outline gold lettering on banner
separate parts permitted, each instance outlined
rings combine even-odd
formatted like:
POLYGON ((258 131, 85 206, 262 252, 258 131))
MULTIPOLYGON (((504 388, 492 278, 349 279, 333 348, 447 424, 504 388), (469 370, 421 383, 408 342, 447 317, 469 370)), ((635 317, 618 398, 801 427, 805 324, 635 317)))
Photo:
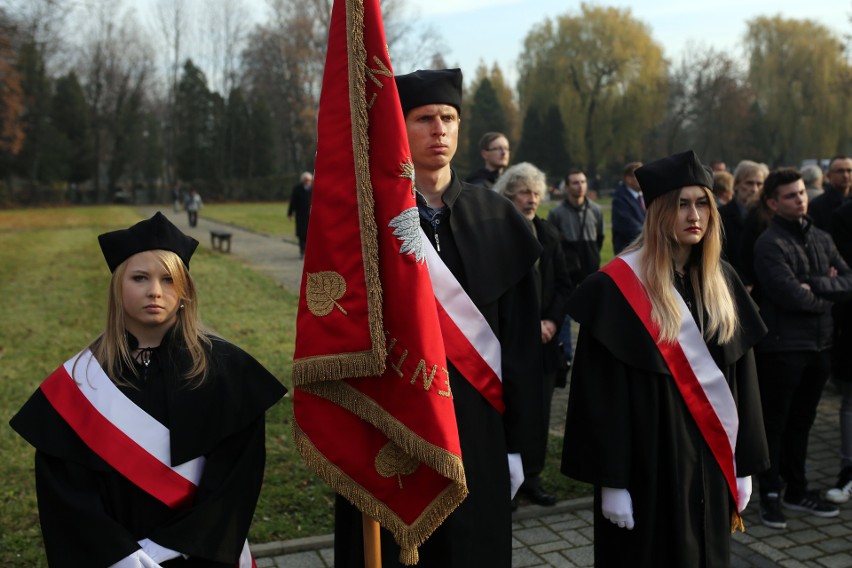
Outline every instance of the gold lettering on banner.
MULTIPOLYGON (((384 63, 379 57, 374 55, 372 58, 373 62, 379 67, 375 68, 366 67, 366 75, 375 86, 379 89, 383 89, 384 85, 377 75, 392 78, 393 75, 384 63)), ((373 92, 367 105, 367 109, 371 110, 378 97, 378 93, 373 92)))
POLYGON ((419 460, 405 452, 404 450, 394 443, 389 441, 377 454, 374 463, 377 473, 386 478, 396 476, 399 484, 399 488, 403 489, 402 480, 402 476, 411 474, 415 472, 420 464, 419 460))
POLYGON ((424 391, 430 390, 434 377, 438 367, 437 365, 433 365, 431 372, 427 375, 426 370, 426 362, 421 358, 411 378, 411 384, 414 384, 419 377, 417 376, 422 373, 424 391))
POLYGON ((368 68, 366 69, 368 76, 375 85, 379 88, 383 88, 383 83, 375 75, 379 75, 391 78, 393 75, 384 63, 379 57, 374 55, 372 58, 373 62, 380 68, 378 69, 368 68))
POLYGON ((400 378, 405 378, 412 385, 422 379, 423 390, 427 392, 434 390, 440 396, 447 398, 452 398, 449 375, 447 368, 440 364, 432 364, 430 370, 430 363, 421 358, 410 376, 402 369, 410 354, 409 350, 400 345, 397 338, 391 336, 390 332, 385 330, 385 336, 387 340, 386 347, 388 367, 400 378), (446 390, 441 390, 441 382, 446 386, 446 390))
POLYGON ((403 376, 403 372, 400 370, 403 364, 409 353, 407 349, 403 351, 403 352, 398 362, 395 365, 392 361, 391 366, 400 378, 403 376))
POLYGON ((447 369, 441 366, 441 370, 445 376, 445 383, 448 390, 444 391, 438 390, 438 395, 445 397, 452 398, 449 373, 447 369))

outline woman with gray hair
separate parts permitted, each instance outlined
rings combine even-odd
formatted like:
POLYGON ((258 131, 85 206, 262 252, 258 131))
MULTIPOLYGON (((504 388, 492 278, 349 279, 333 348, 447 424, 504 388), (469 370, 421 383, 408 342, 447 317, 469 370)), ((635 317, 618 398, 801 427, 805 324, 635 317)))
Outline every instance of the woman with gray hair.
POLYGON ((545 464, 551 402, 560 366, 560 351, 557 338, 559 326, 565 317, 567 300, 573 286, 561 245, 559 230, 547 221, 536 216, 537 209, 546 192, 546 175, 530 163, 525 162, 509 167, 497 181, 493 189, 509 199, 528 221, 530 227, 544 249, 534 268, 539 286, 537 297, 528 299, 539 306, 541 322, 541 354, 543 361, 541 377, 530 377, 530 380, 540 381, 543 394, 539 435, 534 447, 526 448, 521 451, 525 478, 519 492, 533 503, 544 506, 554 506, 557 498, 543 489, 540 476, 545 464))

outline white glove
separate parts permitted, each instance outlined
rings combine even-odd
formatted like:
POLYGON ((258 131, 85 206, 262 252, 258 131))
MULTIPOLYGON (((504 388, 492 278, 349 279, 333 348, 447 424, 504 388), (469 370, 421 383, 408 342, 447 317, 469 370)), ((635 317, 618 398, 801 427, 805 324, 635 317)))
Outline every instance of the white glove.
POLYGON ((146 538, 137 542, 144 552, 154 561, 160 563, 180 557, 186 558, 186 556, 176 551, 160 545, 146 538))
POLYGON ((116 563, 112 564, 109 568, 163 568, 141 549, 140 549, 116 563))
POLYGON ((603 516, 614 524, 621 528, 633 529, 634 525, 632 499, 627 489, 620 489, 601 487, 601 504, 603 516))
POLYGON ((513 499, 524 480, 523 466, 520 453, 514 453, 512 454, 508 454, 508 461, 510 477, 510 499, 513 499))
POLYGON ((748 504, 752 491, 752 479, 750 475, 746 477, 736 477, 736 484, 738 496, 737 509, 738 513, 742 513, 748 504))

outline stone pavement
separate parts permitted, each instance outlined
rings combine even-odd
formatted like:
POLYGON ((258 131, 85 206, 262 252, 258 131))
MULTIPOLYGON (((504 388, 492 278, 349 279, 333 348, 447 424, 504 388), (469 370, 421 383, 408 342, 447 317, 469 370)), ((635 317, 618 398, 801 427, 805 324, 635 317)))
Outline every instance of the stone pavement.
MULTIPOLYGON (((744 516, 746 533, 737 533, 732 544, 732 567, 737 568, 755 567, 814 568, 852 568, 852 502, 842 505, 840 517, 829 520, 787 510, 788 528, 783 530, 770 529, 761 525, 758 518, 756 493, 744 516)), ((555 507, 522 506, 513 516, 513 567, 593 567, 593 536, 591 498, 559 502, 555 507)), ((247 265, 269 276, 291 291, 298 293, 302 266, 296 244, 285 237, 264 235, 206 219, 202 209, 197 228, 189 229, 185 213, 173 213, 170 207, 159 208, 180 228, 200 241, 203 246, 210 247, 209 230, 226 230, 233 233, 232 254, 247 265)), ((839 436, 838 413, 840 396, 830 383, 824 392, 810 439, 808 473, 812 488, 824 490, 834 485, 839 466, 839 436)), ((334 566, 333 535, 320 536, 251 546, 259 568, 325 568, 334 566)), ((557 389, 553 402, 551 433, 562 436, 568 389, 557 389)), ((142 214, 150 216, 157 208, 139 208, 142 214)))

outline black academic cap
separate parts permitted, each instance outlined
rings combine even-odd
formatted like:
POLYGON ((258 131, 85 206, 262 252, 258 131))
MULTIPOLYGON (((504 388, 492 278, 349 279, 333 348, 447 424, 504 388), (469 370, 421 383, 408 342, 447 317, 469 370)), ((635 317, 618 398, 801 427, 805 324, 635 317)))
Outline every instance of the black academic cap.
POLYGON ((430 70, 420 70, 404 75, 397 75, 395 79, 404 116, 410 110, 417 107, 432 104, 445 104, 455 107, 460 114, 462 99, 462 73, 460 69, 430 70))
POLYGON ((635 170, 635 175, 642 190, 643 197, 646 207, 650 206, 652 201, 665 193, 689 186, 697 185, 712 189, 713 185, 713 178, 710 168, 703 165, 692 150, 676 154, 648 163, 635 170))
POLYGON ((174 252, 183 262, 188 270, 191 257, 199 244, 197 240, 184 234, 159 211, 153 217, 138 223, 127 229, 113 231, 99 235, 98 240, 102 251, 111 272, 129 257, 140 252, 159 249, 174 252))

